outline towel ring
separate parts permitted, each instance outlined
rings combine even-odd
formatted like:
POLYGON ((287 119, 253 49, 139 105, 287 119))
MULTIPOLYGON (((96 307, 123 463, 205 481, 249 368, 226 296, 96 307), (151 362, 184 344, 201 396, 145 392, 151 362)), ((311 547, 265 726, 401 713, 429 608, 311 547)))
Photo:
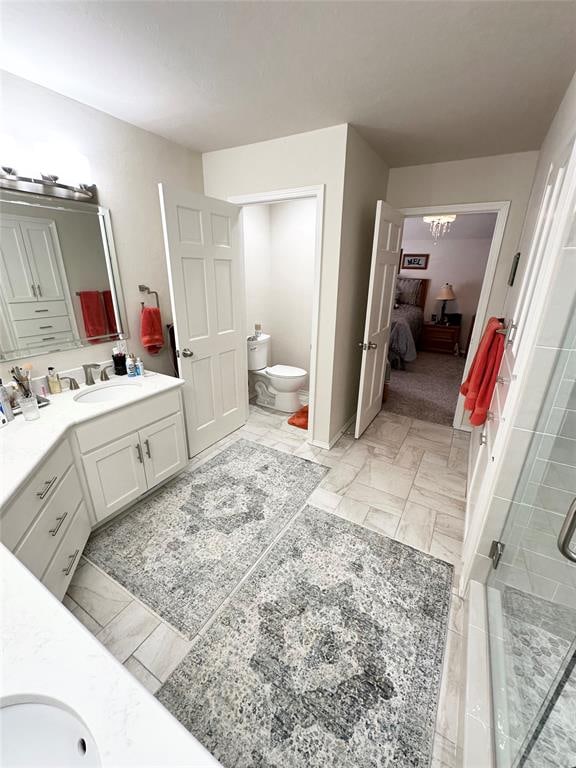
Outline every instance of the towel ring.
MULTIPOLYGON (((147 286, 139 283, 138 288, 141 293, 144 293, 154 295, 156 303, 156 307, 159 308, 159 296, 157 291, 149 290, 151 289, 147 286)), ((144 301, 141 301, 141 306, 143 309, 145 305, 144 301)))

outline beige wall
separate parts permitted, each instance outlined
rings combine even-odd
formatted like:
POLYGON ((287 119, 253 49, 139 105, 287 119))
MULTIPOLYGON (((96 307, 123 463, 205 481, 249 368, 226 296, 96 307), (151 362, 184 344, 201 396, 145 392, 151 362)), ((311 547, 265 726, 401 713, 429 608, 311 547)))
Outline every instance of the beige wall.
POLYGON ((243 226, 245 273, 246 295, 246 330, 248 335, 254 331, 255 324, 260 323, 265 332, 270 327, 272 306, 270 295, 271 278, 270 237, 270 205, 251 205, 245 207, 243 211, 243 226))
POLYGON ((357 344, 363 340, 374 227, 376 204, 379 199, 386 199, 386 188, 388 181, 388 167, 382 159, 352 127, 348 125, 340 257, 337 301, 338 311, 334 355, 332 412, 330 438, 334 438, 338 432, 355 414, 358 400, 360 369, 362 354, 357 344))
POLYGON ((261 323, 264 331, 272 335, 270 363, 297 366, 309 371, 313 297, 316 223, 316 198, 305 198, 269 205, 251 205, 244 208, 244 221, 247 329, 251 333, 255 323, 261 323))
MULTIPOLYGON (((170 302, 159 207, 157 185, 160 181, 199 192, 203 190, 201 158, 198 154, 49 90, 2 72, 2 132, 14 137, 33 152, 39 142, 66 144, 85 157, 91 177, 76 180, 95 183, 98 187, 101 205, 110 208, 114 236, 126 305, 130 348, 142 356, 147 368, 164 372, 172 371, 167 349, 156 357, 145 356, 139 342, 139 314, 141 297, 136 286, 143 282, 159 292, 164 324, 171 320, 170 302)), ((44 373, 49 364, 60 370, 77 366, 84 362, 107 359, 112 351, 110 343, 30 359, 36 376, 44 373)), ((59 167, 51 168, 36 168, 37 172, 59 173, 59 167)), ((9 365, 0 366, 0 376, 9 378, 9 365)))
POLYGON ((453 286, 456 300, 447 304, 447 313, 462 313, 462 323, 460 337, 461 348, 466 349, 473 316, 476 312, 492 238, 443 238, 435 245, 429 240, 403 239, 402 246, 405 254, 429 254, 427 270, 404 269, 399 271, 400 276, 410 278, 421 278, 429 280, 427 297, 424 313, 425 320, 430 322, 432 312, 440 316, 442 303, 435 298, 444 284, 449 281, 453 286))
POLYGON ((317 398, 315 417, 316 438, 326 443, 331 433, 332 376, 335 356, 334 346, 336 334, 336 299, 338 292, 339 265, 346 142, 348 130, 346 124, 328 128, 278 139, 204 154, 203 158, 205 191, 207 195, 223 199, 238 195, 317 185, 324 185, 324 213, 322 247, 321 299, 320 303, 317 360, 317 386, 321 396, 317 398))
POLYGON ((387 194, 388 203, 398 208, 418 207, 480 202, 511 201, 510 209, 488 308, 488 314, 502 314, 507 291, 507 281, 513 257, 517 250, 538 158, 538 152, 524 152, 520 153, 391 169, 387 194))

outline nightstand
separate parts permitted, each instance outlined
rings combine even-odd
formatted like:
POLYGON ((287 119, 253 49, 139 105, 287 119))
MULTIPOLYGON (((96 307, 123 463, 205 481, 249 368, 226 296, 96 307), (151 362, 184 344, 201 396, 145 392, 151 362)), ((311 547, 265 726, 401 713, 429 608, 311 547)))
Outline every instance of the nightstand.
POLYGON ((419 343, 419 348, 423 351, 435 352, 458 355, 459 354, 460 326, 450 325, 442 325, 425 321, 419 343))

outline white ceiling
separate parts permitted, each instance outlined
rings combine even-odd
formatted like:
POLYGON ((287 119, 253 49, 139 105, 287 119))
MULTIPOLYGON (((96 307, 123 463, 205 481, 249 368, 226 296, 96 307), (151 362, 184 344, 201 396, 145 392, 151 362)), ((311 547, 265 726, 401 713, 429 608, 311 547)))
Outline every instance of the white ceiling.
MULTIPOLYGON (((482 213, 478 214, 459 214, 451 226, 450 232, 443 236, 443 239, 465 239, 478 238, 487 239, 492 237, 497 217, 496 213, 482 213)), ((406 218, 404 222, 403 242, 418 240, 432 241, 429 224, 424 223, 422 216, 406 218)))
POLYGON ((547 0, 524 2, 516 0, 347 2, 181 2, 157 1, 73 2, 2 1, 0 67, 201 152, 351 122, 392 166, 538 149, 576 66, 576 3, 547 0))

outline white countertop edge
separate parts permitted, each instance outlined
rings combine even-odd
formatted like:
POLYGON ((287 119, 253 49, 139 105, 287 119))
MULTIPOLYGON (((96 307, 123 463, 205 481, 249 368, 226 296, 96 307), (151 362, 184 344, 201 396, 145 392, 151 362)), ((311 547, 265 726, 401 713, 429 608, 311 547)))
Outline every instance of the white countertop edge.
POLYGON ((3 628, 0 641, 0 698, 5 701, 8 697, 46 697, 60 702, 73 710, 88 727, 99 749, 102 768, 161 768, 184 766, 214 768, 221 765, 101 644, 4 546, 0 544, 0 576, 3 628))
MULTIPOLYGON (((68 436, 69 432, 79 425, 115 411, 143 401, 156 395, 181 387, 186 383, 183 379, 152 372, 147 372, 145 376, 131 378, 111 376, 110 381, 140 385, 139 396, 99 403, 77 403, 73 398, 83 391, 92 390, 93 386, 82 385, 79 390, 69 390, 60 394, 49 396, 50 404, 40 410, 40 419, 27 423, 20 414, 0 430, 0 462, 3 480, 0 486, 0 507, 7 505, 20 490, 37 467, 44 460, 51 449, 68 436)), ((107 382, 98 382, 99 387, 107 382)))

